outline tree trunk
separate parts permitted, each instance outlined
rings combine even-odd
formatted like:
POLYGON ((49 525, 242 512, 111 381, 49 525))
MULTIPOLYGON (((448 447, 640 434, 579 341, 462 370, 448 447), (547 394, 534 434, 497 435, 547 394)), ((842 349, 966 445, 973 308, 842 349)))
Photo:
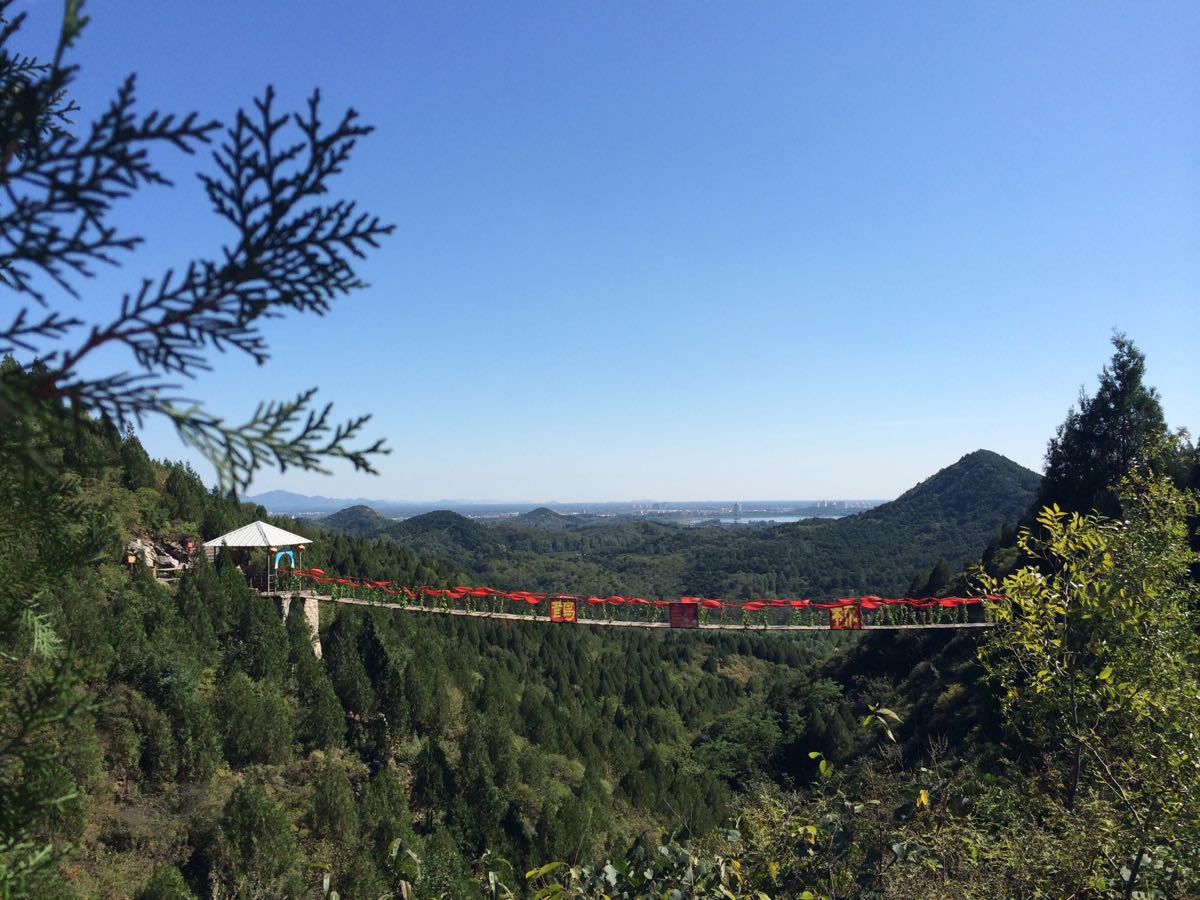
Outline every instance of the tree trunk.
POLYGON ((1125 900, 1129 900, 1131 898, 1139 871, 1146 852, 1146 847, 1141 847, 1138 852, 1130 871, 1130 875, 1125 889, 1124 896, 1125 900))
POLYGON ((1072 757, 1071 770, 1065 798, 1065 806, 1067 810, 1073 810, 1082 768, 1082 741, 1076 737, 1072 757))

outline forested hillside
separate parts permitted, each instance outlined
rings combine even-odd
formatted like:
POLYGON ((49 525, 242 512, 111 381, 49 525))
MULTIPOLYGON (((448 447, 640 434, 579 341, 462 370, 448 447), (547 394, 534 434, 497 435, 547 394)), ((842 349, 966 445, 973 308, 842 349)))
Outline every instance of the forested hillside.
MULTIPOLYGON (((492 878, 518 894, 554 885, 592 896, 602 885, 676 885, 688 865, 700 865, 729 890, 752 885, 772 896, 793 896, 814 885, 844 896, 849 883, 883 883, 894 896, 927 896, 922 853, 990 892, 995 884, 950 851, 937 829, 953 826, 981 841, 992 825, 961 816, 964 796, 994 812, 1001 835, 1022 832, 1011 791, 1034 790, 1015 773, 990 783, 985 771, 1008 755, 1011 710, 990 680, 1012 677, 976 632, 800 637, 643 632, 412 616, 381 609, 323 607, 320 628, 323 658, 315 658, 298 603, 285 623, 273 602, 247 587, 263 560, 197 557, 179 581, 159 583, 145 564, 124 565, 122 548, 135 538, 208 538, 265 513, 204 485, 186 465, 150 460, 136 438, 104 422, 28 416, 4 439, 36 454, 38 467, 4 466, 0 545, 8 621, 24 622, 7 634, 1 728, 22 764, 4 774, 10 820, 71 853, 64 865, 36 870, 37 896, 299 896, 313 894, 326 872, 341 895, 377 897, 402 888, 423 897, 471 896, 492 878), (847 856, 817 845, 791 857, 780 842, 790 828, 852 842, 847 856), (885 867, 868 849, 887 832, 923 850, 892 850, 885 867), (672 842, 642 876, 632 874, 664 834, 695 840, 692 850, 672 842), (23 808, 20 785, 55 794, 56 802, 23 808), (50 703, 22 738, 22 712, 50 703), (876 818, 865 803, 896 809, 897 820, 876 818), (720 829, 733 815, 743 824, 736 840, 720 829), (720 860, 742 859, 743 885, 720 860), (55 694, 63 678, 77 681, 81 693, 55 694), (588 862, 625 859, 608 875, 588 862), (577 866, 542 870, 551 859, 577 866)), ((404 583, 449 584, 473 577, 637 582, 677 589, 701 540, 713 578, 742 583, 730 560, 752 560, 790 539, 827 560, 853 559, 855 535, 894 560, 934 549, 956 515, 1007 517, 1036 483, 1001 457, 976 452, 884 507, 851 519, 744 533, 640 523, 551 533, 524 526, 489 527, 446 512, 366 529, 384 536, 357 537, 287 520, 276 521, 313 539, 306 563, 404 583), (395 534, 439 552, 433 557, 414 552, 395 534)), ((1052 852, 1061 825, 1037 827, 1033 881, 1008 881, 1017 893, 1054 873, 1104 870, 1101 862, 1052 852)), ((987 550, 1012 575, 996 589, 1018 603, 1031 584, 1014 565, 1057 546, 1030 535, 1010 554, 1011 528, 987 550)), ((1123 827, 1100 787, 1071 827, 1123 827)), ((1113 533, 1106 552, 1181 561, 1178 531, 1159 550, 1129 549, 1113 533)), ((1154 857, 1171 860, 1157 883, 1188 883, 1187 857, 1155 844, 1154 857)), ((1163 455, 1164 470, 1195 479, 1195 451, 1186 444, 1163 455)), ((1139 503, 1177 503, 1148 481, 1139 503)), ((1109 630, 1101 654, 1117 652, 1125 632, 1109 630)), ((1138 578, 1176 578, 1179 562, 1138 578)), ((355 508, 343 518, 379 525, 371 513, 355 508)), ((835 575, 847 585, 864 574, 854 569, 835 575)), ((1158 783, 1140 768, 1129 783, 1158 783)), ((1190 658, 1164 651, 1159 666, 1190 658)), ((1118 733, 1095 735, 1115 751, 1118 733)), ((1065 519, 1043 519, 1051 537, 1065 519)), ((1196 811, 1188 800, 1171 821, 1196 811)))
POLYGON ((538 528, 545 531, 560 531, 571 527, 571 518, 546 507, 540 507, 528 512, 519 514, 514 520, 516 524, 538 528))
POLYGON ((377 536, 386 531, 389 522, 375 510, 365 505, 356 505, 341 510, 320 520, 320 524, 329 529, 352 536, 368 537, 377 536))
POLYGON ((702 595, 740 598, 792 595, 825 596, 850 593, 902 594, 913 587, 928 588, 928 573, 941 563, 946 579, 934 585, 934 592, 967 563, 978 559, 989 541, 1002 526, 1015 524, 1028 508, 1038 488, 1039 476, 994 452, 975 451, 885 505, 841 520, 818 520, 749 529, 691 528, 647 521, 566 529, 563 516, 541 509, 517 518, 519 524, 483 524, 449 511, 429 513, 400 522, 390 521, 359 505, 320 520, 324 526, 352 534, 389 537, 414 550, 468 571, 473 579, 499 588, 656 596, 702 595))
MULTIPOLYGON (((802 640, 632 633, 438 619, 348 608, 322 610, 323 660, 314 659, 298 609, 285 625, 273 604, 246 586, 262 559, 204 561, 202 552, 177 583, 157 583, 146 565, 124 566, 121 548, 137 537, 212 537, 264 512, 204 486, 187 466, 150 460, 135 437, 96 423, 63 429, 27 421, 24 434, 53 462, 79 525, 56 519, 37 478, 9 472, 4 496, 24 499, 3 516, 4 575, 48 588, 56 599, 50 622, 70 642, 94 704, 70 725, 67 754, 46 760, 39 776, 79 793, 40 821, 46 832, 79 844, 70 864, 44 894, 120 896, 158 865, 163 883, 185 880, 198 895, 253 884, 270 894, 304 892, 315 868, 332 872, 345 896, 379 896, 400 874, 386 870, 393 839, 423 860, 423 885, 460 896, 475 860, 488 849, 520 867, 551 858, 589 859, 664 829, 702 833, 719 824, 746 776, 770 766, 771 753, 754 758, 764 736, 754 714, 782 675, 825 656, 846 639, 831 634, 802 640), (65 546, 83 562, 53 577, 65 546)), ((387 539, 356 538, 277 518, 314 541, 305 562, 405 583, 447 584, 459 579, 453 570, 387 539)), ((769 743, 821 744, 822 735, 800 721, 766 731, 769 743)))

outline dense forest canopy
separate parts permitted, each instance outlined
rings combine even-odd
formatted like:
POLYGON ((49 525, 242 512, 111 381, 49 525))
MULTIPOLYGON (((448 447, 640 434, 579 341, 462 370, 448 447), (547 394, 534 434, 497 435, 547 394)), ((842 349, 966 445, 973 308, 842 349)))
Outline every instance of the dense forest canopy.
MULTIPOLYGON (((201 553, 178 581, 162 584, 145 565, 125 566, 121 549, 134 539, 210 538, 265 513, 205 484, 187 465, 151 459, 132 432, 52 413, 22 419, 20 433, 54 468, 29 467, 5 453, 0 551, 7 621, 2 733, 23 744, 20 769, 5 769, 6 828, 29 837, 5 850, 5 883, 50 896, 310 895, 326 876, 341 896, 382 896, 392 889, 450 897, 504 890, 646 895, 701 870, 714 891, 844 895, 856 882, 889 896, 928 896, 932 878, 952 877, 979 897, 1077 880, 1120 891, 1122 870, 1171 890, 1191 883, 1194 862, 1178 839, 1139 824, 1167 813, 1181 835, 1195 821, 1194 783, 1131 769, 1120 784, 1148 798, 1165 785, 1175 806, 1121 809, 1083 756, 1075 771, 1060 709, 999 703, 992 672, 1025 698, 1022 671, 1004 662, 1041 645, 1009 635, 982 645, 974 633, 771 636, 643 633, 410 616, 379 609, 322 608, 319 660, 300 614, 283 619, 225 554, 209 564, 201 553), (1084 827, 1111 829, 1112 847, 1091 856, 1064 853, 1061 840, 1084 827), (1055 818, 1033 824, 1022 816, 1028 791, 1059 804, 1055 818), (968 860, 946 843, 948 827, 989 849, 968 860), (798 854, 786 848, 788 829, 813 829, 819 839, 798 854), (1048 738, 1011 726, 1017 715, 1033 715, 1048 738), (22 732, 21 710, 44 704, 30 731, 22 732), (55 693, 57 684, 81 684, 85 692, 55 693)), ((1141 532, 1128 534, 1096 519, 1041 518, 1037 532, 975 531, 993 590, 1020 599, 1028 628, 1047 582, 1030 582, 1021 564, 1061 556, 1068 523, 1081 551, 1104 553, 1077 576, 1097 609, 1111 607, 1106 559, 1129 559, 1130 577, 1156 598, 1152 606, 1124 588, 1131 609, 1150 611, 1174 690, 1117 728, 1085 737, 1110 770, 1138 756, 1138 728, 1173 736, 1158 752, 1178 752, 1187 773, 1195 662, 1193 582, 1187 581, 1189 500, 1147 468, 1138 482, 1115 487, 1141 532), (1155 709, 1173 709, 1169 727, 1155 709)), ((451 585, 502 562, 513 581, 574 577, 587 565, 601 578, 633 577, 614 566, 632 539, 647 562, 700 534, 711 551, 736 535, 648 523, 580 531, 488 526, 441 512, 400 524, 441 541, 436 557, 413 551, 385 525, 375 536, 350 535, 280 518, 273 522, 314 538, 306 563, 404 583, 451 585), (581 547, 611 555, 559 563, 581 547)), ((909 536, 936 531, 960 510, 970 516, 1009 489, 1027 507, 1037 481, 996 455, 977 452, 889 504, 851 519, 772 529, 799 541, 821 531, 909 536)), ((1130 691, 1147 622, 1105 614, 1118 630, 1087 626, 1089 683, 1130 691)), ((1195 449, 1175 438, 1163 471, 1195 480, 1195 449)), ((930 564, 938 544, 905 544, 909 569, 930 564)), ((1146 692, 1168 677, 1148 669, 1146 692)))
MULTIPOLYGON (((83 790, 52 817, 55 834, 87 841, 88 850, 72 862, 73 879, 54 889, 118 894, 149 859, 173 860, 194 885, 218 884, 231 891, 250 875, 275 891, 301 890, 297 862, 245 859, 225 798, 264 805, 322 859, 351 896, 386 888, 386 848, 400 835, 411 849, 440 846, 446 878, 467 878, 468 863, 489 849, 522 866, 563 854, 582 859, 626 845, 648 829, 707 831, 720 822, 743 774, 770 766, 779 742, 810 743, 804 722, 770 726, 764 736, 730 731, 730 724, 765 701, 768 687, 845 642, 835 635, 797 641, 679 635, 667 641, 635 632, 604 636, 587 630, 409 618, 382 611, 339 610, 322 623, 323 659, 316 660, 297 615, 284 622, 270 602, 251 591, 230 558, 207 564, 202 553, 174 586, 163 586, 145 565, 123 566, 122 542, 145 534, 213 536, 259 512, 205 486, 186 466, 150 460, 135 436, 88 424, 60 435, 63 445, 29 422, 65 479, 77 486, 75 509, 108 518, 87 528, 107 541, 64 582, 46 569, 77 526, 65 523, 31 548, 27 535, 43 510, 6 508, 5 563, 24 558, 29 578, 61 598, 52 623, 73 645, 92 692, 107 701, 71 720, 72 755, 45 762, 52 776, 83 790), (311 804, 342 802, 341 815, 363 822, 361 830, 321 822, 311 804), (203 786, 205 801, 197 810, 179 805, 184 785, 203 786), (257 793, 245 798, 235 790, 252 782, 257 793), (177 859, 182 842, 195 852, 177 859)), ((453 572, 390 541, 345 537, 278 520, 313 535, 312 562, 410 583, 450 584, 453 572)), ((4 570, 11 583, 20 570, 9 563, 4 570)), ((4 487, 17 488, 19 472, 4 487)))

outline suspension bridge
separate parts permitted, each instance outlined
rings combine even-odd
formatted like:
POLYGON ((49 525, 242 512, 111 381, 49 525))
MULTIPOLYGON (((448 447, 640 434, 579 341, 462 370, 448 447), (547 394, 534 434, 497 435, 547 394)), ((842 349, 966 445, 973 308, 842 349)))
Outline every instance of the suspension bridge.
POLYGON ((316 647, 319 603, 325 602, 394 610, 402 612, 513 621, 607 627, 768 632, 962 629, 988 628, 994 624, 992 612, 1002 598, 997 596, 917 598, 845 597, 827 601, 777 598, 741 601, 686 596, 673 600, 503 590, 487 587, 458 586, 449 588, 399 586, 390 581, 339 577, 318 569, 298 569, 277 574, 274 590, 261 592, 279 602, 285 617, 292 601, 302 601, 316 647))
POLYGON ((737 600, 692 596, 670 599, 504 590, 484 586, 408 587, 391 581, 331 574, 320 568, 297 566, 295 558, 312 541, 259 520, 204 544, 212 556, 222 547, 261 548, 269 552, 265 595, 277 601, 285 618, 294 599, 302 602, 316 652, 320 653, 318 632, 320 602, 382 608, 411 613, 605 627, 780 632, 831 630, 904 630, 986 628, 994 625, 994 610, 1004 599, 998 596, 887 598, 872 595, 821 600, 805 598, 772 598, 737 600))

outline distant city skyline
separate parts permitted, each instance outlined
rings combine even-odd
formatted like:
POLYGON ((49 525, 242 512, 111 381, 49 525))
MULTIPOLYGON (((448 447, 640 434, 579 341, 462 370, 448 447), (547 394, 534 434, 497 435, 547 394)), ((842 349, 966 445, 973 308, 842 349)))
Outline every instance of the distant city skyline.
MULTIPOLYGON (((1200 426, 1197 287, 1200 283, 1200 4, 999 4, 427 4, 294 2, 286 7, 215 0, 182 13, 176 4, 96 4, 78 53, 80 123, 98 114, 126 74, 136 71, 143 107, 226 119, 272 82, 283 108, 297 108, 320 85, 329 118, 351 104, 378 130, 357 147, 335 188, 399 227, 360 270, 370 285, 321 318, 278 319, 267 329, 273 360, 261 368, 235 355, 215 355, 215 371, 182 389, 237 422, 261 400, 286 398, 315 385, 340 419, 374 412, 367 436, 389 439, 378 479, 334 467, 334 475, 262 472, 248 493, 277 489, 330 496, 387 496, 427 502, 449 496, 627 498, 761 497, 890 498, 981 447, 1041 472, 1043 449, 1082 388, 1093 391, 1115 327, 1141 347, 1172 427, 1200 426)), ((163 159, 176 188, 143 191, 113 218, 148 238, 120 269, 100 271, 84 288, 83 317, 116 307, 123 292, 229 240, 191 173, 209 163, 205 154, 163 159)), ((189 459, 209 483, 213 471, 158 421, 141 433, 153 456, 189 459)), ((25 3, 31 52, 50 48, 60 12, 53 4, 25 3)), ((96 353, 96 373, 131 365, 121 353, 96 353)))
POLYGON ((725 498, 674 500, 639 499, 618 501, 498 500, 443 499, 424 502, 378 498, 335 498, 303 495, 285 491, 272 491, 259 495, 245 495, 244 500, 262 505, 271 513, 305 519, 323 518, 349 511, 356 515, 365 506, 384 519, 399 520, 447 510, 478 520, 493 521, 520 520, 523 515, 549 509, 552 515, 590 519, 634 520, 647 519, 680 524, 769 524, 816 518, 839 518, 875 507, 892 498, 850 498, 830 500, 796 499, 753 499, 744 502, 725 498))
POLYGON ((458 498, 448 497, 425 499, 397 497, 342 497, 319 494, 303 494, 280 489, 258 493, 250 492, 245 494, 246 501, 286 500, 307 498, 315 501, 338 502, 354 505, 388 504, 426 506, 430 504, 442 503, 460 506, 549 506, 588 506, 625 505, 635 509, 649 509, 666 507, 672 504, 726 504, 732 509, 736 506, 744 507, 747 513, 763 505, 775 506, 789 504, 833 505, 838 504, 854 506, 883 502, 895 498, 753 498, 741 499, 728 497, 662 498, 622 498, 603 500, 573 498, 458 498))

